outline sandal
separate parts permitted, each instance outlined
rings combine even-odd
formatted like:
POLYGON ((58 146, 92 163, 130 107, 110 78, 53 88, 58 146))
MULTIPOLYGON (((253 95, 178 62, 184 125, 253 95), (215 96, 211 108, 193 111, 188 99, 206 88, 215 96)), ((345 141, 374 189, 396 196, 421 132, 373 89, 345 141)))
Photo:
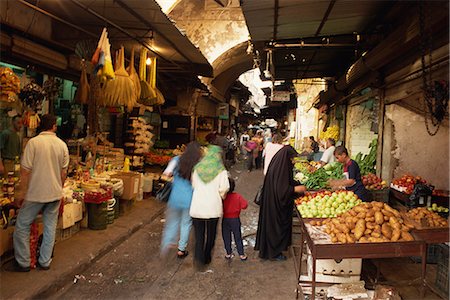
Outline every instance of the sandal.
POLYGON ((186 250, 183 251, 178 249, 178 253, 177 254, 178 258, 182 259, 186 257, 187 255, 188 257, 189 252, 186 250))
POLYGON ((245 261, 249 258, 245 255, 240 255, 240 259, 241 261, 245 261))
POLYGON ((228 260, 233 258, 234 256, 234 254, 227 254, 223 257, 226 257, 224 258, 228 260))

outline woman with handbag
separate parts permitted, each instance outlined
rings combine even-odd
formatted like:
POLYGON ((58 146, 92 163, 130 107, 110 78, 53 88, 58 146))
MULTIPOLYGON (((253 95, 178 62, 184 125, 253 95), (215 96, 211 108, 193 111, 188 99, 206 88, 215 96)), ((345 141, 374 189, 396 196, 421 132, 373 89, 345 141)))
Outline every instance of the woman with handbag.
POLYGON ((200 161, 202 154, 200 145, 195 141, 188 144, 183 154, 172 159, 163 174, 166 176, 173 176, 173 181, 171 185, 171 189, 167 206, 165 227, 163 233, 161 247, 161 253, 164 255, 168 252, 169 246, 175 244, 179 232, 178 249, 177 256, 182 259, 188 255, 186 248, 189 239, 189 235, 192 224, 192 221, 189 212, 191 204, 193 191, 191 183, 191 176, 194 166, 200 161))
POLYGON ((229 187, 228 175, 222 161, 221 150, 220 146, 209 145, 206 154, 202 159, 194 168, 194 172, 192 176, 192 185, 194 189, 190 211, 191 218, 192 216, 195 233, 195 263, 198 268, 210 263, 212 257, 211 253, 215 243, 218 220, 223 214, 223 205, 222 201, 225 197, 229 187))
POLYGON ((259 257, 263 259, 280 260, 286 260, 286 256, 281 253, 291 245, 292 227, 292 217, 294 205, 294 200, 293 198, 295 193, 302 193, 306 191, 305 186, 296 184, 293 178, 293 164, 292 160, 298 153, 290 146, 284 146, 275 155, 272 159, 265 177, 260 200, 260 207, 255 249, 259 251, 259 257))

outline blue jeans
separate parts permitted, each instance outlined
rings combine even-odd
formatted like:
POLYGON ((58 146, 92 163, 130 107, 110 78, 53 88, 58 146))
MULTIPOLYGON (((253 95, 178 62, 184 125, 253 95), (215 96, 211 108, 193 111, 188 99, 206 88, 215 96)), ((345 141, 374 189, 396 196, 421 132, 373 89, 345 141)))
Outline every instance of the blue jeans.
POLYGON ((241 230, 241 225, 240 218, 222 218, 222 235, 226 252, 229 256, 232 252, 231 241, 231 235, 233 234, 238 253, 240 255, 244 255, 244 250, 242 237, 241 230))
POLYGON ((55 239, 55 235, 59 212, 60 200, 47 203, 44 203, 25 201, 19 211, 16 222, 13 238, 15 258, 19 265, 23 267, 29 267, 31 262, 30 255, 30 227, 40 211, 42 211, 42 216, 44 228, 42 243, 40 249, 40 254, 38 259, 39 265, 46 267, 50 265, 55 239))
POLYGON ((178 249, 181 251, 185 251, 189 239, 189 235, 192 224, 192 220, 189 213, 189 209, 179 209, 168 207, 166 214, 166 218, 165 227, 163 233, 162 241, 161 246, 161 251, 163 252, 167 249, 170 244, 175 244, 179 233, 178 249))

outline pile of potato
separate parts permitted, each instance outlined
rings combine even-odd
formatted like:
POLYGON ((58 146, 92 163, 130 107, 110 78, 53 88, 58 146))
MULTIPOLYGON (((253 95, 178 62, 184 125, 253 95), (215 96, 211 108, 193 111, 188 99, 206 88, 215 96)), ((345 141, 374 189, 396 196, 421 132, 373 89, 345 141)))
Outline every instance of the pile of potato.
POLYGON ((449 221, 444 218, 433 212, 428 210, 429 209, 422 207, 418 207, 420 208, 415 208, 411 210, 406 213, 406 216, 412 220, 417 222, 419 223, 415 225, 415 228, 420 229, 422 224, 426 227, 447 227, 449 226, 448 222, 449 221))
POLYGON ((319 226, 324 225, 326 226, 325 232, 329 234, 333 243, 355 243, 386 242, 409 241, 414 241, 413 236, 408 232, 415 226, 406 221, 404 221, 399 212, 383 202, 371 202, 369 203, 363 203, 355 207, 338 217, 327 219, 323 221, 311 221, 310 224, 319 226))

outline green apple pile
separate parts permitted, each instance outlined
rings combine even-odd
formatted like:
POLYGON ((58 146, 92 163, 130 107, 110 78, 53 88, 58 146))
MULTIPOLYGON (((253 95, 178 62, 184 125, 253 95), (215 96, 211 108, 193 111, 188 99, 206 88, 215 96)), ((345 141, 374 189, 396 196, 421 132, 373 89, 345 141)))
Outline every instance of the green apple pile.
POLYGON ((334 191, 336 192, 320 193, 308 201, 297 204, 297 208, 303 218, 326 218, 335 217, 349 210, 362 202, 352 191, 334 191))
POLYGON ((448 213, 449 211, 449 209, 442 206, 439 206, 435 203, 433 203, 432 206, 427 208, 429 210, 435 212, 441 212, 448 213))

